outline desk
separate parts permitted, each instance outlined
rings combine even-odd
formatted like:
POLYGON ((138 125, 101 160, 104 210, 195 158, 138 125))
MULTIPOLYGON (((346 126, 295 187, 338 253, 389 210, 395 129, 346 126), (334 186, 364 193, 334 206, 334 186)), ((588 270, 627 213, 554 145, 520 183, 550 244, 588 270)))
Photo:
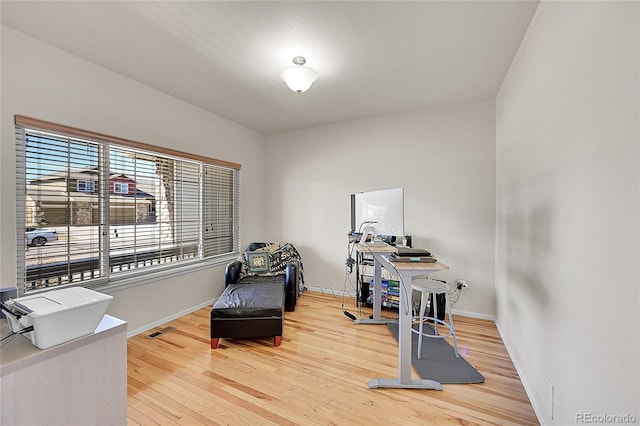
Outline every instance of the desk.
MULTIPOLYGON (((0 387, 2 398, 2 409, 0 413, 0 425, 60 425, 65 424, 88 425, 92 424, 123 425, 127 424, 127 322, 105 315, 94 333, 45 349, 38 349, 24 336, 16 336, 0 348, 0 387)), ((0 326, 2 337, 9 335, 9 327, 6 319, 1 319, 0 326)))
POLYGON ((383 319, 381 316, 381 269, 382 265, 379 258, 383 255, 388 255, 393 253, 397 253, 397 249, 391 245, 385 244, 380 244, 360 243, 356 245, 356 249, 358 252, 372 255, 374 259, 374 287, 372 303, 373 305, 373 314, 371 319, 358 319, 354 320, 354 324, 386 324, 398 321, 394 319, 383 319))
MULTIPOLYGON (((369 388, 409 388, 442 390, 441 384, 435 381, 427 379, 412 379, 411 353, 412 349, 411 341, 412 337, 411 327, 412 323, 411 295, 412 295, 411 283, 412 277, 449 269, 449 267, 439 262, 430 263, 412 262, 392 262, 388 257, 390 250, 395 248, 390 247, 385 254, 383 247, 375 251, 371 250, 374 260, 391 272, 397 272, 400 278, 399 334, 398 338, 399 354, 399 371, 398 378, 386 378, 372 379, 368 381, 369 388)), ((380 280, 381 268, 375 268, 376 280, 380 280)), ((367 247, 361 248, 368 252, 367 247)))

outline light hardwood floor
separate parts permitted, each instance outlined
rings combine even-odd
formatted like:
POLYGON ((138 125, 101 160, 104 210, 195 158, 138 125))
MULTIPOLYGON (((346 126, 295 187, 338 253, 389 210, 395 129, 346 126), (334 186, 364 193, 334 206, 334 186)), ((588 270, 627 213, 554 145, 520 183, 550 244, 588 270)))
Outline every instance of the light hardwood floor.
MULTIPOLYGON (((307 291, 300 297, 295 312, 285 314, 285 330, 281 346, 273 347, 273 339, 237 340, 222 339, 218 349, 210 350, 209 327, 209 308, 204 308, 128 340, 128 424, 246 425, 534 425, 539 423, 493 321, 454 316, 459 348, 465 359, 483 374, 485 382, 481 384, 443 385, 443 390, 368 389, 367 379, 379 377, 397 377, 397 343, 385 325, 355 325, 343 314, 342 297, 307 291), (148 334, 169 326, 176 328, 156 339, 147 338, 148 334)), ((355 314, 353 299, 345 299, 345 308, 355 314)))

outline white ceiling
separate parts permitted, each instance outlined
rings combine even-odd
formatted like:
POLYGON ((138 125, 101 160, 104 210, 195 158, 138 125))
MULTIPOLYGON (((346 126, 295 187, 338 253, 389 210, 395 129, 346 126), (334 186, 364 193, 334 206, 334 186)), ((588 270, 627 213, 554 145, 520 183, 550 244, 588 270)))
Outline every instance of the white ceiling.
POLYGON ((264 134, 428 107, 434 105, 495 97, 538 4, 538 0, 385 2, 353 1, 323 2, 157 1, 3 1, 0 7, 2 23, 107 68, 264 134), (309 91, 299 95, 289 90, 279 78, 280 71, 289 66, 295 55, 306 56, 308 66, 317 69, 319 77, 309 91))

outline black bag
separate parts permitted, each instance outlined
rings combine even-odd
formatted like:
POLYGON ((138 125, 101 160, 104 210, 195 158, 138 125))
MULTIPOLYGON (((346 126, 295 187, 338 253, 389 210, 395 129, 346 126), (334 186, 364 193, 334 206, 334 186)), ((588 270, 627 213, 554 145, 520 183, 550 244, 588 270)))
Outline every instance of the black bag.
MULTIPOLYGON (((437 319, 443 321, 445 316, 446 302, 446 293, 436 294, 437 311, 438 315, 437 319)), ((433 299, 433 294, 429 294, 429 305, 427 311, 427 316, 434 318, 433 299)))

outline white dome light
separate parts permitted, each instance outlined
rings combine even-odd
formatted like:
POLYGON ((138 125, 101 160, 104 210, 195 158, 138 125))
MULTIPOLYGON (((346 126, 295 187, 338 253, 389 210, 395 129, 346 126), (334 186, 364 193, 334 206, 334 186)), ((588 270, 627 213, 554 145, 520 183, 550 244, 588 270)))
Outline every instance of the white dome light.
POLYGON ((314 69, 302 66, 307 62, 305 58, 297 55, 293 60, 294 66, 286 69, 282 71, 280 77, 292 91, 299 93, 299 94, 308 90, 317 79, 318 75, 314 69))

